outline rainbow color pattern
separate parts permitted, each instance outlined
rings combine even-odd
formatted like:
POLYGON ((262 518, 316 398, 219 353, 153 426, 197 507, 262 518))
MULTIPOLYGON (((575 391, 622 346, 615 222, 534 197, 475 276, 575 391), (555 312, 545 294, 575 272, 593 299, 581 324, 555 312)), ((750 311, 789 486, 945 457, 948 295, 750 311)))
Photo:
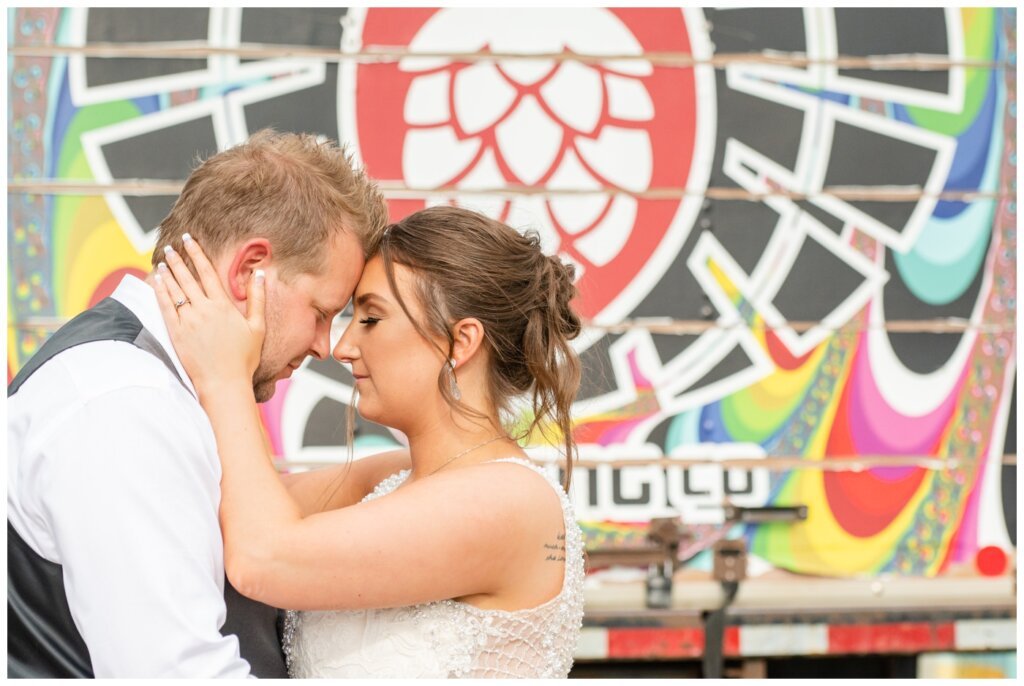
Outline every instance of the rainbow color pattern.
MULTIPOLYGON (((884 320, 880 302, 871 301, 852 320, 806 354, 795 358, 743 300, 742 289, 710 257, 706 267, 743 316, 775 370, 767 376, 718 400, 674 415, 665 413, 636 354, 627 359, 636 394, 630 402, 577 418, 576 439, 601 447, 642 442, 641 431, 656 418, 671 422, 664 453, 689 444, 759 444, 767 455, 798 455, 810 463, 860 455, 925 455, 958 460, 952 468, 891 467, 833 473, 812 469, 771 473, 770 504, 807 504, 810 516, 802 526, 762 525, 744 529, 751 551, 778 568, 813 574, 848 576, 883 573, 935 576, 955 564, 970 564, 980 548, 993 543, 993 501, 1000 502, 997 479, 1016 368, 1016 69, 968 68, 963 111, 949 112, 885 102, 848 103, 956 140, 956 152, 945 188, 1009 193, 999 200, 940 201, 912 249, 894 257, 900 277, 919 300, 937 305, 955 300, 983 274, 976 312, 987 328, 964 336, 962 347, 933 378, 919 378, 899 363, 877 322, 884 320)), ((8 192, 8 380, 35 353, 50 331, 34 320, 72 317, 108 295, 125 274, 142 275, 150 269, 150 252, 136 248, 103 195, 56 195, 8 192)), ((70 95, 67 57, 15 57, 9 59, 9 172, 12 180, 94 180, 81 135, 222 94, 216 85, 78 106, 70 95)), ((960 9, 966 58, 1016 61, 1015 9, 960 9)), ((24 8, 8 10, 9 45, 66 44, 67 9, 24 8)), ((283 382, 274 400, 261 408, 269 440, 283 454, 288 382, 283 382)), ((585 522, 589 537, 602 543, 636 541, 635 523, 585 522)), ((869 261, 884 261, 885 246, 863 232, 854 232, 853 247, 869 261)))

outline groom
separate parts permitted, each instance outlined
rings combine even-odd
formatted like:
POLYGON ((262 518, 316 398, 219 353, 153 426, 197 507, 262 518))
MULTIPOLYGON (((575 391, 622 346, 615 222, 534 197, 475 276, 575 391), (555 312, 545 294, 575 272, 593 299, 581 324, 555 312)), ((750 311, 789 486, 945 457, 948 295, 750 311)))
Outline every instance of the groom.
MULTIPOLYGON (((170 342, 151 284, 127 275, 112 295, 58 330, 13 380, 8 390, 8 677, 285 677, 286 673, 277 630, 277 610, 239 596, 225 580, 218 515, 220 469, 213 432, 170 342)), ((318 142, 314 136, 261 131, 243 144, 210 157, 192 173, 174 207, 162 223, 153 262, 162 260, 164 246, 174 245, 182 256, 181 235, 187 232, 200 241, 243 313, 247 282, 255 269, 263 269, 267 280, 267 335, 253 383, 257 399, 264 402, 307 356, 328 357, 331 321, 349 301, 369 252, 388 219, 382 194, 336 145, 318 142)))

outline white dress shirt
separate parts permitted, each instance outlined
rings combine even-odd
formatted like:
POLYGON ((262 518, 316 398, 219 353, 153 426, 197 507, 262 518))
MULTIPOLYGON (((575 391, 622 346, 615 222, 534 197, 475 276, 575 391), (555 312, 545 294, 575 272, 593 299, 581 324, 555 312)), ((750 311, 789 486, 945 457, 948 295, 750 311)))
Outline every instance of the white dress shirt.
MULTIPOLYGON (((156 357, 126 342, 103 341, 83 344, 60 353, 36 371, 8 401, 8 519, 16 531, 38 555, 61 566, 71 614, 87 646, 96 677, 249 677, 249 664, 240 657, 237 637, 219 634, 225 620, 223 548, 218 519, 221 471, 212 427, 198 402, 156 357)), ((151 286, 127 275, 112 296, 131 310, 166 350, 186 384, 193 390, 172 346, 151 286)))

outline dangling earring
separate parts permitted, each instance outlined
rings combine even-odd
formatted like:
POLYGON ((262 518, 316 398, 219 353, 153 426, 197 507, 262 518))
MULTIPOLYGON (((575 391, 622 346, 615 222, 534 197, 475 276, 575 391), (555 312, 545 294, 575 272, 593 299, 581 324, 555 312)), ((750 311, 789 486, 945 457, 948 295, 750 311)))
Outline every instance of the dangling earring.
POLYGON ((456 401, 460 401, 462 396, 454 371, 456 366, 456 362, 454 358, 450 358, 446 366, 449 379, 450 392, 452 396, 456 401))

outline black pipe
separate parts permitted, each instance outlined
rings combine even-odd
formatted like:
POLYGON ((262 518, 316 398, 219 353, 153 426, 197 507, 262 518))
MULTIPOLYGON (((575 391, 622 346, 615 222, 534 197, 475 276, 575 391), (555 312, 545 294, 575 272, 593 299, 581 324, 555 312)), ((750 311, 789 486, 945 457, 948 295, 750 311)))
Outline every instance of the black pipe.
POLYGON ((703 659, 703 678, 722 678, 724 660, 723 649, 726 611, 736 597, 739 585, 739 581, 721 581, 724 594, 723 604, 716 610, 704 614, 705 649, 703 659))

